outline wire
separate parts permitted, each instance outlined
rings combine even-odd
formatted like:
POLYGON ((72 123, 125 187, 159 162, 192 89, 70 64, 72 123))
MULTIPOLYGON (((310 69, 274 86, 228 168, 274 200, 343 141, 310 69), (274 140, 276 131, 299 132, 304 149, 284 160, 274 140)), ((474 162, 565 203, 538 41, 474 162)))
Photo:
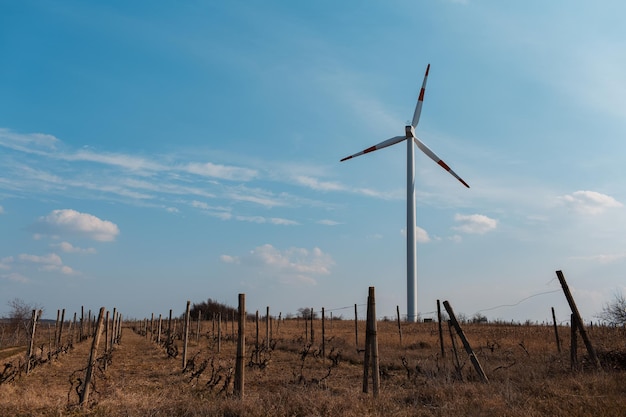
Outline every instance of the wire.
POLYGON ((553 293, 562 291, 560 290, 562 289, 558 289, 556 290, 546 291, 529 296, 513 304, 505 304, 476 311, 475 315, 476 314, 481 312, 494 310, 499 308, 508 307, 512 307, 516 306, 529 299, 535 297, 542 295, 553 293))

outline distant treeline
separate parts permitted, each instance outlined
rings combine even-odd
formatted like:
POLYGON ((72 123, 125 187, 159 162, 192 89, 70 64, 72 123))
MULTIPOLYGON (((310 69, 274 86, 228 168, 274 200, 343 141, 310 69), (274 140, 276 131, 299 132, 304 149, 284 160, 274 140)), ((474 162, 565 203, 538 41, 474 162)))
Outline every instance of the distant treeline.
POLYGON ((200 312, 202 320, 208 320, 217 319, 218 315, 221 314, 223 320, 230 320, 233 316, 236 320, 238 317, 238 309, 208 298, 209 300, 198 303, 193 303, 190 309, 190 317, 197 318, 200 312))

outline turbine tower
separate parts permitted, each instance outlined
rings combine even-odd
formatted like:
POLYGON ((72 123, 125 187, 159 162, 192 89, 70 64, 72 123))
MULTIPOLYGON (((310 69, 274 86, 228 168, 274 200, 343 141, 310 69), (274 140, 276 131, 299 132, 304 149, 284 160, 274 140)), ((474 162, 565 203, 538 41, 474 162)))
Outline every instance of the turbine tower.
POLYGON ((439 157, 415 136, 415 129, 419 121, 424 98, 425 89, 430 67, 428 64, 411 124, 405 127, 405 135, 393 137, 368 148, 362 151, 341 159, 340 162, 387 147, 406 140, 407 146, 407 216, 406 220, 407 238, 407 320, 414 323, 417 319, 417 266, 416 233, 415 182, 414 148, 413 143, 429 157, 461 182, 465 187, 469 188, 468 184, 460 177, 439 157))

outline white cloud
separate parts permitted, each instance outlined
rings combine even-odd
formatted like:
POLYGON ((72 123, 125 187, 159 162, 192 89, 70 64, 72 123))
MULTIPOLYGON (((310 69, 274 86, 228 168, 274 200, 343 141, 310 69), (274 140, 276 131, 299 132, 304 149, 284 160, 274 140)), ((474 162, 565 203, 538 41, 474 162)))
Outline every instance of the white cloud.
POLYGON ((93 254, 97 253, 96 252, 95 248, 84 248, 76 247, 71 244, 68 242, 62 242, 60 243, 51 245, 52 247, 56 247, 60 248, 63 252, 68 253, 93 254))
POLYGON ((39 265, 39 270, 49 272, 54 272, 58 271, 66 275, 74 275, 79 274, 68 266, 63 264, 62 260, 60 256, 54 253, 51 253, 43 256, 28 254, 20 254, 18 257, 19 260, 24 263, 30 263, 34 264, 39 265))
POLYGON ((8 256, 10 257, 7 257, 0 259, 0 269, 3 270, 7 270, 11 269, 11 265, 10 265, 13 261, 14 260, 12 256, 8 256))
POLYGON ((330 226, 333 226, 341 224, 340 222, 335 221, 327 219, 323 219, 316 222, 318 224, 330 226))
POLYGON ((0 145, 11 149, 29 153, 34 153, 38 154, 55 149, 56 145, 60 142, 58 139, 51 135, 36 133, 25 134, 17 133, 5 128, 0 128, 0 145), (44 149, 42 151, 38 149, 44 149))
POLYGON ((496 229, 497 225, 497 220, 488 217, 484 215, 477 214, 467 215, 456 214, 454 219, 462 225, 454 227, 454 229, 465 233, 472 234, 483 234, 496 229))
POLYGON ((60 160, 61 159, 72 161, 83 161, 94 162, 109 165, 116 166, 134 171, 144 170, 153 171, 159 171, 167 168, 164 166, 146 159, 122 154, 98 153, 87 150, 82 150, 73 154, 63 155, 59 155, 60 160))
POLYGON ((45 265, 60 266, 63 264, 60 256, 54 253, 42 256, 27 254, 21 254, 17 257, 20 261, 25 262, 45 265))
POLYGON ((65 209, 53 211, 45 217, 40 217, 33 227, 38 234, 51 235, 62 235, 66 234, 82 236, 99 241, 113 241, 119 233, 119 229, 117 225, 107 220, 102 220, 95 216, 70 209, 65 209))
POLYGON ((26 277, 18 273, 13 272, 13 273, 6 274, 0 275, 0 278, 7 279, 7 280, 22 283, 28 283, 30 280, 26 277))
POLYGON ((236 257, 228 255, 221 255, 220 258, 221 261, 225 263, 231 263, 236 264, 240 263, 238 257, 236 257))
MULTIPOLYGON (((420 243, 427 243, 431 241, 431 239, 427 231, 424 229, 418 226, 416 226, 416 241, 420 243)), ((406 229, 404 228, 400 231, 402 235, 406 237, 406 229)))
POLYGON ((618 208, 624 205, 612 197, 595 191, 577 191, 573 193, 559 197, 557 199, 570 207, 575 211, 582 214, 596 215, 602 213, 610 208, 618 208))
POLYGON ((626 259, 626 251, 625 253, 603 254, 588 256, 573 257, 573 259, 596 262, 603 264, 607 264, 617 262, 626 259))
POLYGON ((206 163, 189 163, 184 168, 185 171, 198 175, 236 181, 249 181, 257 177, 258 173, 256 170, 245 168, 221 165, 208 162, 206 163))
POLYGON ((314 178, 306 176, 298 176, 294 179, 300 184, 308 187, 315 190, 322 191, 341 191, 346 190, 344 186, 335 182, 327 182, 319 181, 314 178))
POLYGON ((282 251, 274 247, 270 244, 266 244, 251 250, 247 255, 239 256, 222 255, 221 260, 226 263, 236 264, 240 264, 258 269, 261 274, 273 277, 277 277, 281 282, 288 283, 298 282, 312 284, 316 283, 314 276, 319 275, 326 275, 330 273, 330 269, 334 264, 332 257, 316 247, 310 250, 309 249, 292 247, 282 251))

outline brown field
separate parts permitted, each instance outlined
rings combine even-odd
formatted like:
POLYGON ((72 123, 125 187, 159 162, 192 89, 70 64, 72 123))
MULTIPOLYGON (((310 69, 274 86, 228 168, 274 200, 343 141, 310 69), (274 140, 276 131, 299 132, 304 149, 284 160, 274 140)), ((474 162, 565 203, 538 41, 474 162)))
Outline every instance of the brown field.
MULTIPOLYGON (((180 355, 170 359, 163 347, 135 332, 128 322, 123 330, 121 344, 115 345, 107 371, 96 371, 95 384, 87 407, 79 408, 75 389, 79 378, 83 378, 91 344, 90 340, 75 344, 73 349, 37 367, 28 375, 0 385, 0 416, 344 416, 626 416, 626 335, 623 329, 596 326, 587 330, 603 364, 604 371, 595 371, 586 360, 586 352, 579 336, 579 370, 570 370, 569 327, 559 327, 563 353, 558 353, 552 327, 485 324, 464 324, 463 328, 489 380, 487 384, 480 381, 458 339, 461 370, 456 371, 448 330, 445 325, 445 358, 441 357, 436 323, 403 324, 403 342, 401 346, 396 323, 383 321, 378 323, 381 382, 380 396, 362 393, 363 354, 355 348, 354 321, 326 320, 326 359, 321 356, 321 321, 315 320, 315 342, 308 351, 303 320, 286 320, 273 326, 272 350, 260 349, 258 359, 255 353, 255 324, 248 321, 244 399, 234 397, 232 380, 236 348, 229 323, 223 323, 221 350, 219 354, 211 322, 204 322, 198 344, 195 335, 190 336, 188 356, 196 368, 182 373, 182 341, 176 340, 180 355)), ((365 323, 359 322, 359 346, 364 345, 365 323)), ((265 326, 261 323, 261 340, 265 334, 265 326)), ((5 364, 18 357, 3 358, 5 364)))

